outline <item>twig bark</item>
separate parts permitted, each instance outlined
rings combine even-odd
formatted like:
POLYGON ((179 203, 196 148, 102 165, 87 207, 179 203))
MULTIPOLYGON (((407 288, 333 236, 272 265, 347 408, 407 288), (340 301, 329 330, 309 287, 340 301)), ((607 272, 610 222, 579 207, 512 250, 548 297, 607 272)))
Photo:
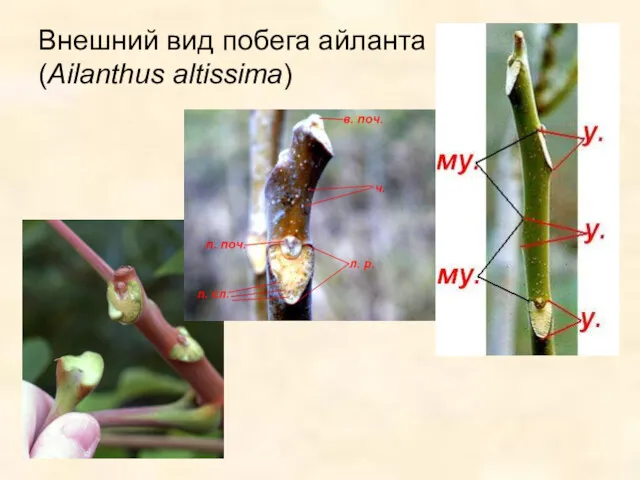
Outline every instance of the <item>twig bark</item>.
POLYGON ((223 379, 208 360, 197 343, 188 333, 184 327, 173 327, 166 321, 159 308, 147 295, 141 282, 134 268, 129 266, 121 267, 115 271, 78 236, 67 226, 61 220, 48 221, 60 235, 83 256, 108 284, 108 294, 111 317, 123 323, 132 323, 149 340, 164 359, 182 378, 188 382, 197 394, 199 403, 222 406, 224 399, 223 379))
POLYGON ((249 216, 249 225, 247 243, 247 254, 251 265, 254 287, 251 293, 260 299, 254 301, 254 320, 268 320, 267 305, 266 253, 267 249, 267 226, 264 187, 266 179, 268 175, 277 162, 285 114, 284 110, 253 110, 250 116, 249 124, 250 142, 250 154, 251 198, 249 216))
MULTIPOLYGON (((523 240, 525 244, 549 241, 549 227, 538 222, 549 224, 550 212, 550 179, 553 167, 547 149, 544 137, 540 130, 542 126, 539 120, 527 55, 525 38, 522 32, 516 32, 514 36, 514 50, 507 62, 506 93, 511 103, 517 131, 519 137, 530 136, 520 142, 524 191, 524 219, 533 219, 539 222, 525 221, 523 228, 523 240)), ((555 353, 553 337, 548 337, 553 328, 553 312, 551 298, 549 254, 549 243, 544 243, 539 245, 523 249, 526 282, 529 301, 529 321, 531 328, 532 350, 533 354, 551 355, 555 353)))
POLYGON ((316 187, 322 173, 333 155, 332 145, 325 131, 322 119, 317 115, 312 115, 294 126, 290 149, 282 152, 276 165, 268 177, 265 187, 265 197, 267 209, 267 233, 268 237, 267 260, 268 307, 270 320, 312 320, 311 302, 311 292, 314 267, 314 251, 310 229, 311 205, 316 187))

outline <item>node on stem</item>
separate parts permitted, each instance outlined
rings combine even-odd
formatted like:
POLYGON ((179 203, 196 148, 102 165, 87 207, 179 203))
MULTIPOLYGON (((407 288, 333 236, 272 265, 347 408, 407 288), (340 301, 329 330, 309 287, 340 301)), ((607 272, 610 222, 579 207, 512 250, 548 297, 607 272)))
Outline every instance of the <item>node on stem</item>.
POLYGON ((144 299, 144 293, 141 284, 135 274, 135 270, 131 267, 120 267, 114 274, 114 280, 108 283, 107 290, 108 313, 110 318, 124 325, 128 325, 137 322, 143 309, 144 299))
POLYGON ((199 344, 189 333, 185 327, 177 327, 176 329, 178 333, 177 342, 172 348, 169 355, 171 359, 189 363, 195 362, 203 358, 204 352, 202 348, 199 344))

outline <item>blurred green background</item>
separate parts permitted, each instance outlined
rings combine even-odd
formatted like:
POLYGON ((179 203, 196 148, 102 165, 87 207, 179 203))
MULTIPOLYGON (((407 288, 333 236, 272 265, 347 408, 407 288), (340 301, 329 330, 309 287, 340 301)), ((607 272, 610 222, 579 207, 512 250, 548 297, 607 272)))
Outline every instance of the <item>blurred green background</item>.
MULTIPOLYGON (((490 154, 517 139, 511 106, 505 92, 506 62, 513 48, 513 33, 518 30, 523 31, 527 44, 531 72, 535 84, 539 77, 545 38, 550 24, 487 24, 486 116, 487 135, 486 152, 490 154)), ((530 337, 525 302, 488 285, 487 290, 488 324, 487 349, 489 354, 531 354, 530 337)), ((571 311, 577 312, 577 241, 551 243, 551 279, 553 300, 571 311)), ((551 223, 577 227, 577 181, 578 153, 576 152, 552 175, 551 208, 551 223)), ((493 255, 519 222, 519 218, 499 195, 495 188, 487 183, 487 261, 493 255)), ((520 248, 521 234, 521 229, 506 245, 488 269, 487 278, 526 296, 520 248)), ((520 158, 518 148, 512 148, 486 161, 487 172, 522 213, 522 200, 520 158)), ((556 62, 550 76, 553 86, 561 85, 577 52, 577 24, 563 24, 561 33, 556 40, 556 62)), ((575 135, 577 131, 577 89, 575 86, 559 107, 540 119, 546 129, 575 135)), ((551 160, 556 164, 575 146, 575 140, 546 135, 551 160)), ((557 354, 577 354, 577 330, 573 328, 555 336, 557 354)), ((554 308, 557 329, 574 322, 573 318, 554 308)), ((551 237, 567 236, 567 232, 551 228, 551 237)))
MULTIPOLYGON (((311 215, 312 237, 316 247, 345 260, 373 261, 375 269, 366 271, 346 269, 313 293, 314 320, 418 320, 433 319, 435 314, 434 271, 434 149, 435 115, 433 111, 400 111, 290 110, 286 112, 281 150, 289 148, 293 125, 313 113, 326 117, 379 116, 384 124, 345 125, 342 121, 324 121, 335 155, 323 173, 317 188, 353 185, 384 185, 384 193, 372 190, 313 206, 311 215)), ((207 241, 244 241, 247 235, 249 203, 249 110, 231 111, 203 111, 185 111, 185 286, 187 317, 200 320, 246 320, 251 318, 252 302, 233 302, 229 300, 196 300, 197 291, 230 290, 252 285, 246 252, 242 250, 204 250, 207 241)), ((316 256, 315 286, 335 272, 342 264, 323 255, 316 256)), ((317 191, 314 202, 337 194, 317 191)))
MULTIPOLYGON (((124 326, 110 320, 107 314, 106 285, 99 275, 44 221, 24 221, 23 227, 23 378, 34 383, 53 396, 55 392, 55 358, 65 355, 78 355, 87 350, 99 352, 105 360, 104 375, 96 391, 82 403, 80 410, 111 408, 122 399, 126 405, 162 403, 176 399, 185 385, 145 338, 133 327, 124 326), (140 388, 142 379, 154 388, 138 390, 144 394, 136 399, 133 391, 140 388)), ((160 307, 167 321, 173 325, 183 325, 183 220, 171 221, 72 221, 64 222, 72 229, 113 268, 125 265, 134 265, 147 293, 160 307)), ((223 374, 223 324, 190 323, 186 328, 203 347, 211 363, 223 374)), ((192 452, 147 451, 137 456, 201 456, 192 452)), ((100 448, 96 456, 131 456, 131 452, 100 448)))

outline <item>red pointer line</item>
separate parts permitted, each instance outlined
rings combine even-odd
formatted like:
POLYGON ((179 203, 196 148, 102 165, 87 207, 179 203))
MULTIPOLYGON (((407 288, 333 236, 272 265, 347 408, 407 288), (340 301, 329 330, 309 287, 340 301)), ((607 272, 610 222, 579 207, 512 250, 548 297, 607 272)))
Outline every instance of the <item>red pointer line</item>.
POLYGON ((308 293, 311 293, 327 282, 332 278, 348 267, 348 264, 342 267, 337 271, 314 288, 308 293))
POLYGON ((577 229, 567 226, 552 223, 548 222, 544 222, 533 218, 525 217, 524 221, 535 223, 542 225, 550 226, 550 227, 563 230, 571 231, 577 234, 581 234, 584 235, 588 233, 577 229))
POLYGON ((271 284, 266 284, 248 287, 239 289, 233 290, 228 291, 228 293, 240 292, 241 291, 259 288, 267 286, 265 287, 271 286, 276 284, 278 282, 275 282, 271 284))
POLYGON ((562 328, 550 333, 545 337, 544 338, 546 339, 553 336, 563 332, 578 325, 581 321, 577 321, 562 328))
POLYGON ((232 302, 240 302, 253 301, 257 301, 273 299, 278 298, 282 299, 285 297, 281 295, 272 295, 274 296, 257 298, 237 299, 232 299, 232 302))
POLYGON ((578 325, 582 320, 560 305, 550 300, 547 301, 568 315, 576 319, 577 321, 570 324, 562 328, 548 334, 545 339, 553 336, 563 332, 578 325))
MULTIPOLYGON (((318 251, 340 261, 346 263, 342 267, 306 294, 301 297, 298 301, 302 300, 327 282, 332 278, 341 272, 350 265, 345 261, 338 258, 332 255, 322 251, 314 247, 314 250, 318 250, 318 251)), ((234 299, 231 301, 242 301, 263 300, 267 300, 271 298, 285 298, 281 295, 274 296, 263 298, 238 299, 234 299)))
POLYGON ((280 243, 283 241, 281 240, 277 240, 279 241, 261 242, 255 243, 245 244, 245 247, 249 246, 262 245, 267 245, 280 243))
MULTIPOLYGON (((309 295, 327 282, 332 278, 341 272, 349 266, 346 264, 314 288, 309 292, 301 297, 299 301, 303 299, 309 295)), ((285 298, 281 295, 279 296, 275 296, 263 298, 239 299, 235 299, 231 301, 242 301, 263 300, 267 300, 271 298, 285 298)))
POLYGON ((319 252, 328 256, 344 263, 346 264, 344 265, 349 265, 349 262, 348 262, 328 253, 321 250, 316 247, 312 247, 315 248, 313 249, 319 251, 319 252))
POLYGON ((578 143, 577 143, 575 147, 574 146, 557 165, 553 167, 552 171, 556 171, 585 141, 582 137, 578 143))
POLYGON ((543 134, 548 134, 552 135, 566 138, 570 138, 583 141, 586 139, 583 137, 554 131, 552 131, 541 128, 537 130, 543 134))
POLYGON ((327 282, 332 278, 341 272, 346 268, 348 267, 348 264, 342 267, 322 282, 300 298, 299 301, 303 299, 321 286, 325 284, 327 282))
POLYGON ((578 233, 580 234, 576 234, 568 236, 555 238, 554 239, 546 240, 535 242, 528 244, 521 245, 521 248, 529 248, 545 244, 547 244, 569 240, 583 236, 587 234, 585 233, 578 233))
POLYGON ((321 117, 322 120, 329 120, 344 121, 344 117, 321 117))
POLYGON ((362 185, 358 186, 347 186, 333 187, 315 188, 310 188, 307 190, 312 191, 335 190, 344 189, 365 189, 365 188, 369 189, 373 188, 373 185, 362 185))
POLYGON ((359 193, 370 190, 373 187, 368 187, 363 189, 348 193, 332 197, 308 204, 308 206, 310 206, 322 203, 331 200, 340 198, 359 193))
MULTIPOLYGON (((240 299, 244 298, 246 299, 252 297, 258 296, 265 295, 264 293, 257 291, 253 291, 255 292, 250 292, 242 294, 233 295, 229 298, 236 299, 240 299)), ((279 290, 273 292, 273 296, 279 293, 279 290)))
POLYGON ((567 309, 556 303, 551 300, 548 300, 549 304, 550 303, 568 315, 574 318, 579 321, 580 323, 581 319, 569 311, 567 309))

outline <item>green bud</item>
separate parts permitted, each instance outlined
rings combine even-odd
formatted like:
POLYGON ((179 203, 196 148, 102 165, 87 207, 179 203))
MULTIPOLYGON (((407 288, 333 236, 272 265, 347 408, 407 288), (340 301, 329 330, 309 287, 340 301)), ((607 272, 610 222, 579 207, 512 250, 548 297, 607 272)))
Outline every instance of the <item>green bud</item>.
POLYGON ((143 302, 141 285, 136 281, 132 280, 126 283, 126 291, 121 295, 116 291, 114 282, 109 282, 107 291, 108 311, 109 317, 113 320, 125 325, 133 324, 137 321, 142 311, 143 302))
POLYGON ((171 359, 189 363, 198 361, 203 358, 204 352, 202 348, 198 343, 188 332, 186 328, 182 327, 177 327, 176 329, 178 333, 178 341, 172 348, 169 355, 171 359))

